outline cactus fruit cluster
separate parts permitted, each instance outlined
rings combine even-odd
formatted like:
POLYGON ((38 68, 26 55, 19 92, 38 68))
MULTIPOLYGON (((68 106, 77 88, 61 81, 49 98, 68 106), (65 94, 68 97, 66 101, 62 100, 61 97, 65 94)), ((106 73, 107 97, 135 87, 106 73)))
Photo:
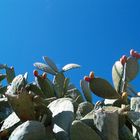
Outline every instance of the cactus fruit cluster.
POLYGON ((44 63, 39 62, 33 63, 36 69, 33 71, 34 81, 30 83, 28 81, 28 73, 16 75, 13 67, 9 67, 6 65, 1 64, 0 67, 1 72, 0 77, 0 140, 140 140, 140 94, 135 90, 131 84, 131 81, 135 79, 139 72, 139 65, 138 61, 140 58, 140 54, 134 50, 130 50, 130 56, 123 55, 120 60, 115 62, 112 69, 112 76, 114 87, 105 79, 95 76, 94 72, 90 72, 89 76, 85 76, 80 82, 81 90, 78 90, 75 85, 71 83, 70 79, 65 76, 65 72, 71 69, 80 68, 80 65, 71 63, 66 65, 60 69, 58 69, 55 63, 48 57, 43 57, 44 63), (101 97, 101 100, 94 103, 92 99, 92 93, 96 96, 101 97), (53 75, 53 80, 50 79, 48 75, 53 75), (3 80, 7 80, 4 83, 3 80))

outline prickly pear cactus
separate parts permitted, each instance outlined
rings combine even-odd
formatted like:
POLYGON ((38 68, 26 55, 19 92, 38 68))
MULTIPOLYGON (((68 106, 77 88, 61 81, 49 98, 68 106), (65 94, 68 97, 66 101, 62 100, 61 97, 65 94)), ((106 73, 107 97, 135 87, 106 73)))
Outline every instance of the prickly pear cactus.
POLYGON ((125 91, 135 94, 134 90, 130 87, 129 82, 130 82, 135 79, 139 72, 139 65, 138 61, 140 58, 140 54, 133 50, 130 50, 130 57, 129 55, 128 59, 126 55, 123 55, 120 59, 120 61, 115 62, 114 66, 113 64, 112 73, 112 77, 114 85, 115 88, 118 93, 120 94, 125 91))
POLYGON ((12 133, 9 138, 9 140, 44 140, 46 139, 46 135, 45 128, 40 122, 34 121, 27 121, 17 127, 12 133))
POLYGON ((88 83, 89 81, 89 86, 92 92, 98 96, 103 98, 112 99, 120 98, 120 96, 116 91, 111 85, 109 82, 101 78, 99 78, 93 77, 94 73, 92 71, 89 76, 90 77, 85 77, 85 79, 88 83))
POLYGON ((0 116, 1 120, 0 125, 0 140, 40 140, 112 140, 140 140, 140 120, 139 95, 130 82, 138 75, 139 67, 138 61, 140 58, 140 54, 132 49, 130 52, 130 56, 123 55, 119 61, 115 62, 112 69, 112 75, 114 87, 106 80, 99 77, 95 77, 94 73, 92 72, 82 80, 80 82, 81 89, 78 89, 65 74, 68 70, 81 67, 77 64, 71 63, 64 66, 59 70, 56 65, 49 57, 45 56, 43 57, 44 63, 38 62, 34 63, 35 67, 43 72, 35 70, 32 72, 36 80, 28 84, 27 80, 28 74, 15 76, 15 72, 13 67, 9 67, 6 65, 0 64, 0 69, 5 70, 5 73, 0 73, 0 116), (102 98, 102 99, 96 102, 93 100, 96 95, 102 98), (7 79, 7 85, 3 84, 3 79, 7 79), (47 75, 51 74, 51 78, 47 75))
POLYGON ((26 82, 26 78, 25 80, 24 76, 20 75, 16 77, 15 77, 11 84, 8 88, 7 93, 6 91, 6 95, 10 104, 11 104, 13 110, 15 111, 19 118, 23 121, 29 120, 33 120, 35 119, 34 110, 34 106, 32 100, 30 96, 26 90, 25 88, 26 82))
POLYGON ((136 77, 139 72, 139 66, 138 59, 135 58, 131 56, 131 57, 128 58, 126 64, 126 78, 128 82, 132 81, 135 77, 136 79, 136 77))
POLYGON ((44 95, 43 96, 47 98, 54 97, 55 96, 53 84, 47 77, 42 77, 44 76, 37 75, 35 78, 36 83, 41 90, 44 95))
POLYGON ((112 77, 114 85, 115 88, 117 92, 119 92, 120 84, 122 83, 120 83, 123 76, 123 66, 120 61, 119 61, 115 62, 115 64, 113 65, 112 72, 112 77))

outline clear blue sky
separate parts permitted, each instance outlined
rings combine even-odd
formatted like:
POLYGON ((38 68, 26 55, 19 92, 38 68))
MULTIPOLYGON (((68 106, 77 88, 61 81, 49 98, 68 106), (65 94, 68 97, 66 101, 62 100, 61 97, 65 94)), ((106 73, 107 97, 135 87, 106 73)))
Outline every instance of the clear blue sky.
MULTIPOLYGON (((94 71, 97 76, 100 76, 112 82, 111 73, 112 66, 116 60, 118 60, 124 53, 128 55, 131 47, 140 52, 140 0, 131 1, 133 0, 61 0, 0 0, 0 50, 0 63, 6 63, 10 66, 14 66, 17 74, 29 71, 29 79, 32 80, 32 71, 34 68, 32 64, 37 61, 42 61, 42 56, 46 55, 53 59, 59 67, 71 62, 80 64, 82 68, 68 72, 68 76, 71 77, 71 81, 79 88, 79 81, 92 70, 94 71)), ((139 83, 140 79, 140 75, 134 82, 136 89, 140 91, 139 83)))

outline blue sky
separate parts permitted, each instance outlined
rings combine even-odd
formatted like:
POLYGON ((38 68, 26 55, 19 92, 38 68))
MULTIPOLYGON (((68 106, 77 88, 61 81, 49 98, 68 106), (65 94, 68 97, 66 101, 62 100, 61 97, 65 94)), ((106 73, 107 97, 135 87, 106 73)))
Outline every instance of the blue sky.
MULTIPOLYGON (((75 83, 78 88, 79 86, 79 81, 92 70, 95 72, 95 75, 102 77, 112 82, 111 73, 112 66, 116 60, 117 60, 124 54, 129 55, 129 50, 132 48, 140 52, 140 7, 140 1, 136 0, 135 1, 129 0, 65 0, 0 0, 0 47, 1 51, 0 58, 0 63, 7 63, 9 66, 14 65, 17 74, 22 73, 29 72, 29 79, 32 80, 32 72, 34 68, 32 64, 37 61, 42 61, 42 56, 48 56, 53 59, 60 68, 64 65, 71 62, 81 64, 81 68, 67 73, 73 83, 75 83)), ((134 84, 135 88, 140 91, 139 83, 140 77, 139 75, 134 84)))

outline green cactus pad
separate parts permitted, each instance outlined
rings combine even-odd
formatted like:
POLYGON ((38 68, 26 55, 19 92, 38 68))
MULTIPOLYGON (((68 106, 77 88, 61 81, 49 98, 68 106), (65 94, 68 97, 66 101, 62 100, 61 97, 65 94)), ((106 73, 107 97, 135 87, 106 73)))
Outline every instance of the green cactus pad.
POLYGON ((125 125, 120 129, 119 130, 119 140, 136 140, 133 136, 133 135, 130 129, 125 125))
POLYGON ((2 74, 0 74, 0 81, 4 80, 6 77, 6 75, 2 74))
POLYGON ((65 78, 64 83, 63 90, 64 88, 64 93, 66 93, 68 89, 68 87, 70 83, 70 79, 69 78, 65 78))
POLYGON ((97 134, 95 130, 94 130, 90 127, 85 124, 81 121, 75 121, 72 123, 71 130, 71 134, 70 132, 71 136, 71 139, 74 140, 101 140, 101 137, 97 134))
POLYGON ((120 98, 120 96, 112 86, 109 82, 101 78, 95 78, 91 80, 89 84, 91 91, 96 95, 103 98, 110 99, 120 98))
POLYGON ((53 84, 52 83, 48 78, 44 79, 40 76, 38 76, 37 78, 36 76, 36 81, 40 88, 44 94, 44 96, 48 98, 53 97, 55 96, 54 91, 53 84))
POLYGON ((54 87, 57 97, 62 97, 64 94, 64 89, 65 77, 63 73, 57 73, 59 74, 55 75, 53 82, 54 83, 54 87))
POLYGON ((32 91, 32 92, 36 94, 34 95, 38 95, 42 97, 45 97, 44 93, 42 91, 36 84, 31 83, 27 85, 26 88, 28 91, 32 91))
POLYGON ((6 69, 7 80, 9 84, 12 82, 15 77, 15 72, 13 67, 9 68, 9 67, 4 68, 6 69))
POLYGON ((34 66, 38 69, 53 75, 57 74, 56 73, 53 69, 49 67, 45 64, 43 63, 37 62, 33 64, 35 65, 34 66))
POLYGON ((62 72, 63 70, 64 72, 70 70, 71 69, 80 68, 80 65, 71 63, 72 64, 68 64, 66 65, 62 68, 62 72))
POLYGON ((133 80, 137 75, 139 71, 139 64, 137 59, 133 57, 129 57, 126 64, 126 80, 129 82, 133 80))
POLYGON ((87 101, 90 101, 88 102, 92 103, 92 98, 91 91, 90 91, 88 83, 84 80, 82 80, 80 81, 80 85, 82 89, 82 90, 87 101))
POLYGON ((78 104, 84 101, 83 96, 82 98, 82 93, 74 86, 76 85, 70 84, 69 84, 66 96, 64 97, 69 97, 73 99, 74 101, 75 99, 75 102, 79 103, 78 104))
POLYGON ((121 81, 123 73, 123 66, 120 61, 116 61, 114 65, 113 64, 112 73, 112 77, 114 86, 117 92, 119 92, 120 81, 121 81))
POLYGON ((43 57, 44 60, 50 67, 51 68, 57 73, 58 73, 58 69, 54 62, 48 57, 46 56, 43 57))

